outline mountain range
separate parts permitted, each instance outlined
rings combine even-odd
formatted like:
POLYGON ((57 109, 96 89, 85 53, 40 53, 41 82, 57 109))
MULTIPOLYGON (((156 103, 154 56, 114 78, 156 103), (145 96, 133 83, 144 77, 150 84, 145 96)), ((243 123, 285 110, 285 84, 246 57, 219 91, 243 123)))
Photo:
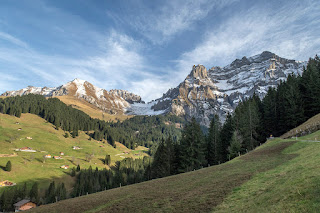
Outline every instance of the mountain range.
POLYGON ((307 62, 286 59, 267 51, 265 51, 260 54, 248 58, 236 59, 230 64, 224 67, 213 67, 208 70, 202 65, 193 65, 191 72, 177 87, 169 89, 163 96, 146 104, 140 96, 129 92, 125 90, 112 90, 108 91, 95 86, 85 80, 75 79, 61 86, 52 88, 44 87, 43 88, 30 86, 21 90, 4 92, 1 96, 8 96, 25 95, 30 93, 43 95, 47 97, 66 96, 73 96, 86 101, 94 105, 103 111, 112 114, 146 115, 173 114, 189 119, 194 116, 203 126, 208 126, 214 114, 218 114, 223 122, 227 113, 232 113, 239 102, 251 96, 255 93, 261 98, 265 96, 269 87, 274 87, 287 78, 289 74, 301 75, 307 62))

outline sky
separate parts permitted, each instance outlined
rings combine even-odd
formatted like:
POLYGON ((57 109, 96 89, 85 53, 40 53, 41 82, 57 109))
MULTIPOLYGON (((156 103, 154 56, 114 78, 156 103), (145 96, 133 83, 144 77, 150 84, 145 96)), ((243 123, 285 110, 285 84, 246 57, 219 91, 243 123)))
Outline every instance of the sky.
POLYGON ((30 85, 40 87, 56 87, 78 78, 85 80, 101 88, 108 89, 124 89, 139 95, 146 101, 158 98, 170 88, 176 87, 190 72, 193 65, 202 64, 209 69, 215 66, 226 66, 237 58, 253 56, 267 50, 287 59, 306 60, 320 53, 320 3, 315 0, 290 0, 286 1, 276 0, 263 1, 253 0, 139 0, 0 0, 0 93, 24 88, 30 85))

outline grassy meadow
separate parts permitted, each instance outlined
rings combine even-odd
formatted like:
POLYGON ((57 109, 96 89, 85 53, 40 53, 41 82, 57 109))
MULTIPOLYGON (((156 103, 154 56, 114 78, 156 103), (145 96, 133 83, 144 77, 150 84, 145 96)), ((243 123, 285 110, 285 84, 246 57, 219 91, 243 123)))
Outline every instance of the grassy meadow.
POLYGON ((39 207, 30 212, 316 212, 320 204, 320 179, 318 175, 320 162, 320 143, 314 142, 304 142, 300 141, 320 137, 320 131, 294 140, 276 138, 267 142, 253 151, 223 164, 191 172, 145 182, 114 189, 39 207))
MULTIPOLYGON (((53 125, 47 122, 43 119, 35 115, 29 114, 22 114, 21 118, 0 114, 0 181, 7 180, 12 181, 18 184, 26 182, 30 185, 35 181, 39 181, 42 185, 46 185, 51 180, 63 181, 70 188, 73 183, 73 179, 68 175, 72 167, 76 167, 78 164, 83 168, 88 168, 89 166, 101 168, 108 168, 102 161, 108 153, 111 157, 112 163, 123 159, 127 157, 140 158, 146 155, 143 148, 139 147, 135 150, 131 150, 119 143, 116 143, 117 147, 115 148, 110 145, 105 141, 88 140, 90 137, 83 132, 79 131, 79 137, 75 138, 70 137, 64 138, 65 133, 62 129, 56 130, 53 125), (23 147, 30 147, 38 151, 34 153, 24 152, 17 152, 14 150, 23 147), (44 159, 44 155, 50 154, 52 156, 60 156, 60 152, 64 152, 63 159, 44 159), (12 163, 12 172, 6 172, 3 169, 9 159, 12 163), (70 165, 70 170, 60 169, 61 165, 70 165), (78 146, 82 149, 76 150, 72 149, 73 146, 78 146), (25 139, 32 136, 32 140, 25 139), (92 159, 88 162, 89 155, 92 159), (125 150, 129 154, 124 154, 125 150), (7 155, 13 155, 10 157, 7 155)), ((4 188, 3 186, 0 191, 4 188)))

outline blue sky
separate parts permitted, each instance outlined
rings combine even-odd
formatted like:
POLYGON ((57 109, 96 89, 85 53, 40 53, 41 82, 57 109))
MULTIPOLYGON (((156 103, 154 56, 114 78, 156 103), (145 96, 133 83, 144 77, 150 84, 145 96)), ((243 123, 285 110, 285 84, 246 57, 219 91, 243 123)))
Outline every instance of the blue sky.
POLYGON ((159 97, 170 88, 178 85, 190 71, 194 64, 204 64, 208 69, 214 66, 225 66, 237 58, 258 54, 265 50, 271 51, 282 57, 299 60, 306 60, 320 52, 320 4, 316 1, 283 1, 199 0, 195 1, 183 0, 135 1, 97 0, 0 0, 0 93, 9 90, 21 89, 29 85, 38 86, 58 86, 76 78, 84 79, 104 89, 125 89, 140 95, 148 101, 159 97))

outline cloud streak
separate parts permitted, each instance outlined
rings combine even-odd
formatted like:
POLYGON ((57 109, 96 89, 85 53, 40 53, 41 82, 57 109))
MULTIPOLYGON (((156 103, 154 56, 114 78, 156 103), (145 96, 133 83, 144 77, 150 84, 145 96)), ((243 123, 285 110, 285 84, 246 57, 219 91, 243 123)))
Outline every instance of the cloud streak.
MULTIPOLYGON (((21 78, 6 78, 6 82, 12 82, 4 84, 1 80, 1 93, 8 89, 19 89, 22 85, 26 86, 36 83, 36 86, 56 86, 76 78, 80 78, 88 81, 102 88, 109 89, 127 89, 140 95, 147 101, 153 99, 155 95, 159 95, 159 85, 163 85, 160 89, 164 89, 167 85, 162 77, 149 73, 148 70, 153 68, 149 66, 144 57, 139 52, 140 44, 127 35, 120 34, 112 29, 105 39, 98 42, 101 46, 98 54, 90 57, 82 58, 59 56, 52 56, 40 53, 34 50, 27 48, 0 48, 0 60, 4 64, 15 64, 14 69, 20 69, 15 71, 16 75, 21 78), (17 84, 18 80, 25 83, 17 84), (21 79, 29 79, 24 81, 21 79), (40 79, 37 81, 34 79, 40 79), (41 85, 37 84, 41 82, 41 85)), ((19 40, 12 36, 8 37, 14 41, 19 40)), ((5 74, 6 71, 0 67, 0 72, 5 74)))
POLYGON ((196 1, 192 0, 178 0, 174 1, 167 1, 157 10, 152 9, 141 4, 136 7, 140 9, 140 15, 133 14, 128 16, 122 17, 110 11, 108 13, 115 21, 122 24, 127 23, 137 31, 150 40, 154 45, 161 45, 173 39, 175 36, 184 32, 192 30, 197 21, 205 18, 212 9, 220 10, 229 5, 237 1, 238 0, 227 0, 223 1, 217 0, 214 1, 210 0, 200 0, 196 1))
POLYGON ((319 51, 320 47, 320 40, 318 36, 320 32, 320 13, 316 8, 318 7, 315 2, 308 2, 308 4, 291 2, 276 10, 254 7, 235 16, 231 17, 215 30, 207 32, 201 43, 192 50, 183 53, 177 61, 179 69, 187 69, 190 65, 199 63, 212 66, 217 65, 226 65, 236 58, 244 56, 250 56, 260 53, 265 50, 269 50, 284 57, 305 60, 319 51), (311 29, 305 30, 306 27, 303 19, 309 19, 314 27, 311 29))

